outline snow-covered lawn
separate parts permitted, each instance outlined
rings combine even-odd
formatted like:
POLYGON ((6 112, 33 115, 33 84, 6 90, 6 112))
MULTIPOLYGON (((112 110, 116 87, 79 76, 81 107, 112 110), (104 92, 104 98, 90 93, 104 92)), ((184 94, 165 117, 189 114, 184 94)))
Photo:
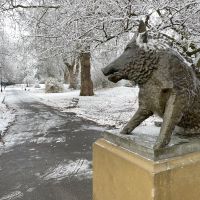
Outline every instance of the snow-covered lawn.
MULTIPOLYGON (((95 95, 90 97, 83 97, 79 96, 79 90, 69 90, 65 85, 65 93, 54 93, 44 94, 44 87, 40 88, 41 89, 31 88, 29 89, 29 93, 34 97, 38 98, 42 102, 48 105, 53 106, 58 108, 64 112, 73 112, 82 117, 95 121, 100 124, 103 125, 115 126, 117 128, 121 128, 132 116, 136 111, 138 107, 138 91, 139 91, 137 87, 126 87, 122 86, 120 87, 108 88, 95 91, 95 95), (77 107, 73 108, 69 108, 72 104, 73 98, 78 98, 79 100, 77 107)), ((142 125, 151 124, 155 121, 155 116, 146 120, 142 125)))
POLYGON ((5 93, 1 93, 0 96, 0 134, 2 134, 9 125, 14 119, 15 117, 14 110, 7 107, 8 106, 4 103, 5 97, 6 99, 5 93))

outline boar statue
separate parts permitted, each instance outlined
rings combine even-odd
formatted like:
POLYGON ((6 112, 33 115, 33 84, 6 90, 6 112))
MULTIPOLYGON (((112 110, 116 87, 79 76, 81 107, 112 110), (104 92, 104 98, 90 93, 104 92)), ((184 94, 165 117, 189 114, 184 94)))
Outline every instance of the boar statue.
POLYGON ((150 45, 150 38, 148 42, 148 36, 144 22, 141 21, 137 32, 134 37, 126 47, 122 55, 107 66, 102 69, 103 74, 108 77, 109 80, 115 83, 123 79, 132 81, 139 86, 139 107, 137 111, 124 128, 122 129, 121 134, 129 134, 141 123, 146 119, 154 114, 160 116, 163 120, 158 138, 154 146, 154 150, 162 148, 169 144, 173 130, 176 130, 177 133, 190 136, 191 135, 200 134, 200 82, 194 70, 184 59, 179 53, 167 46, 163 46, 158 48, 154 45, 150 45))

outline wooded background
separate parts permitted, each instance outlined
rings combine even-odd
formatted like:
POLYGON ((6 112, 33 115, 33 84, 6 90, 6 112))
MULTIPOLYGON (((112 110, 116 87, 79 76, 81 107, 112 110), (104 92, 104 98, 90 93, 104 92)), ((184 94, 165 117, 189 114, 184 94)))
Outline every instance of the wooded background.
POLYGON ((148 33, 150 37, 156 40, 160 40, 179 52, 190 64, 197 68, 200 67, 200 0, 33 0, 0 0, 0 64, 1 80, 17 83, 35 84, 44 83, 49 77, 54 78, 62 83, 68 83, 70 88, 74 89, 81 88, 80 95, 94 95, 93 89, 112 86, 102 74, 101 69, 120 54, 137 29, 140 20, 144 20, 148 28, 148 33))

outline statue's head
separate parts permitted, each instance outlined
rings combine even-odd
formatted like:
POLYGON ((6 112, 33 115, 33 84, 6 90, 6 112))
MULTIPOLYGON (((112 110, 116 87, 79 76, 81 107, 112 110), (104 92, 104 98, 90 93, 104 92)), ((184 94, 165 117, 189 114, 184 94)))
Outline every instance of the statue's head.
POLYGON ((137 84, 143 83, 146 79, 144 81, 144 75, 146 76, 147 75, 149 70, 152 71, 153 68, 150 62, 149 67, 149 69, 145 69, 143 68, 148 66, 144 66, 146 61, 143 60, 148 59, 144 57, 150 57, 148 58, 151 62, 153 56, 155 56, 153 50, 148 50, 147 47, 147 34, 145 22, 141 21, 140 22, 137 33, 136 32, 133 38, 133 39, 129 42, 121 56, 119 57, 107 66, 106 67, 102 69, 103 74, 108 77, 109 80, 115 83, 123 79, 134 81, 137 84))

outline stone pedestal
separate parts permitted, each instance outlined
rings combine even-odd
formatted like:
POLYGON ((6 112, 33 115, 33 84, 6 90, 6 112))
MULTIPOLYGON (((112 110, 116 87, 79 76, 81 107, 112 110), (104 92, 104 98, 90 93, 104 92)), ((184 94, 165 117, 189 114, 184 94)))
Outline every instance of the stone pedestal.
POLYGON ((104 139, 100 139, 94 143, 93 150, 93 200, 200 200, 200 151, 197 150, 200 146, 199 138, 193 138, 194 140, 187 143, 179 142, 176 144, 160 151, 155 152, 149 143, 145 146, 139 145, 135 138, 136 136, 129 137, 111 133, 104 133, 104 139))

